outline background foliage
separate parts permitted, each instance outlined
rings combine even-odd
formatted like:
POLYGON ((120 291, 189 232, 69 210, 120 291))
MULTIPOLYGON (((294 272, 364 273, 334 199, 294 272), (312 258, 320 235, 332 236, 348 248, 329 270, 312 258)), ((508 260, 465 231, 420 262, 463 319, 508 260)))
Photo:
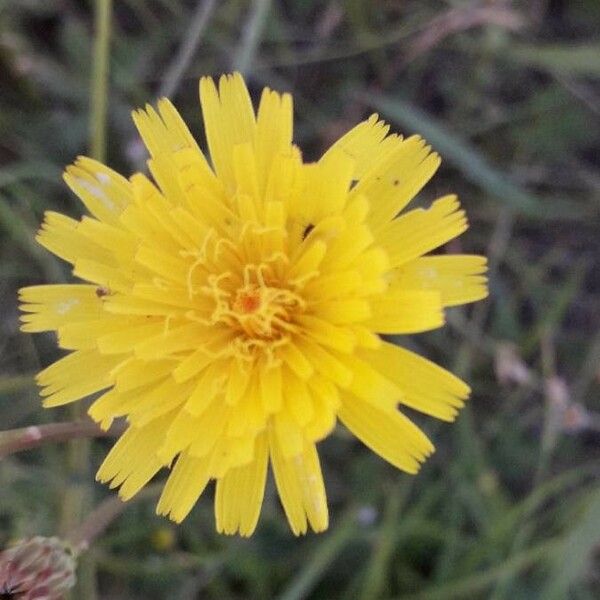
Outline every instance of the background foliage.
MULTIPOLYGON (((145 156, 129 115, 131 109, 168 93, 201 140, 197 77, 239 69, 246 73, 255 97, 263 85, 295 93, 296 140, 312 159, 341 133, 376 109, 402 133, 421 132, 445 159, 440 173, 422 194, 422 202, 449 191, 458 191, 472 221, 471 230, 449 249, 488 254, 491 265, 491 299, 469 310, 452 309, 445 330, 401 341, 467 378, 474 390, 472 401, 454 426, 423 421, 438 450, 416 479, 395 471, 340 430, 321 445, 332 515, 329 533, 292 538, 270 483, 259 529, 251 540, 221 537, 214 533, 211 498, 205 496, 180 528, 154 516, 152 491, 130 505, 83 559, 75 598, 338 599, 557 598, 593 599, 600 583, 600 462, 600 274, 600 4, 595 0, 532 0, 528 2, 460 0, 237 1, 121 0, 115 3, 111 27, 108 164, 125 174, 144 167, 145 156)), ((0 5, 0 419, 3 429, 71 418, 68 410, 42 411, 31 375, 59 356, 52 337, 19 334, 16 289, 25 284, 68 280, 67 269, 36 245, 32 237, 47 208, 78 216, 81 206, 61 182, 61 168, 89 148, 90 67, 94 29, 94 3, 72 0, 4 0, 0 5)), ((94 441, 88 461, 64 445, 50 445, 0 461, 0 546, 23 535, 65 533, 77 517, 77 508, 99 504, 110 495, 92 477, 110 442, 94 441)))

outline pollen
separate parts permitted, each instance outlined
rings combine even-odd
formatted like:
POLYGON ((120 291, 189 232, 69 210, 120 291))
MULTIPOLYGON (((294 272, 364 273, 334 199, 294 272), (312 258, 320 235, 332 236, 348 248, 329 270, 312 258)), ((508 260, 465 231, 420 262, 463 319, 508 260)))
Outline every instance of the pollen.
POLYGON ((244 314, 253 313, 257 311, 261 305, 261 301, 260 290, 256 288, 245 289, 238 292, 237 298, 234 304, 234 308, 244 314))

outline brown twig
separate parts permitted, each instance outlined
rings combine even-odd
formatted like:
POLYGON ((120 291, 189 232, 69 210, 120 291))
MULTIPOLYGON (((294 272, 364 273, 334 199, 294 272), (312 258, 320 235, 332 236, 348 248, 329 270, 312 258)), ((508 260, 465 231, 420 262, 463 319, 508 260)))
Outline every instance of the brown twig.
POLYGON ((117 425, 104 432, 93 422, 87 419, 62 423, 55 423, 39 425, 34 425, 18 429, 0 432, 0 460, 14 453, 35 448, 50 442, 63 442, 79 438, 118 436, 123 430, 123 425, 117 425))

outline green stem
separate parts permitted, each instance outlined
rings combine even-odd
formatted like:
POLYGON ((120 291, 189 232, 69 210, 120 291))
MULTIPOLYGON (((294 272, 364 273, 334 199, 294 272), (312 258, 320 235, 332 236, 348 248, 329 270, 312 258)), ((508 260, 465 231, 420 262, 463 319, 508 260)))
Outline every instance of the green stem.
MULTIPOLYGON (((95 0, 95 28, 92 69, 90 87, 90 156, 104 162, 106 154, 106 131, 107 117, 112 0, 95 0)), ((80 439, 70 442, 67 460, 69 482, 64 495, 61 529, 65 534, 73 530, 85 517, 91 506, 89 481, 90 477, 91 445, 88 439, 80 439)), ((84 598, 91 600, 97 599, 96 580, 96 567, 92 556, 86 555, 80 560, 78 583, 71 597, 84 598)), ((71 415, 73 419, 81 418, 83 410, 80 403, 72 404, 71 415)))
POLYGON ((100 161, 104 161, 106 153, 106 128, 108 96, 109 63, 110 49, 110 40, 112 5, 112 0, 95 0, 95 34, 92 73, 90 92, 91 96, 90 145, 90 155, 100 161))

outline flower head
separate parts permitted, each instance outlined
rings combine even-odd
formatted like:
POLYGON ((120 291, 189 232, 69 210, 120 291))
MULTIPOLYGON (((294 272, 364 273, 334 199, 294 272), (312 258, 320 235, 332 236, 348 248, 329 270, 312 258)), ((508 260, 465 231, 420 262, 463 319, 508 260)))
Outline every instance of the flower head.
POLYGON ((74 265, 73 274, 87 283, 30 287, 21 290, 24 331, 57 330, 60 347, 72 352, 38 375, 45 406, 59 406, 101 391, 88 413, 105 428, 117 417, 127 417, 128 428, 99 468, 98 479, 119 488, 122 499, 133 497, 163 466, 171 469, 157 511, 177 521, 184 519, 210 480, 216 479, 215 511, 218 531, 250 535, 258 523, 269 459, 283 506, 294 533, 327 528, 328 511, 316 444, 330 433, 338 419, 365 444, 398 468, 413 474, 434 448, 425 435, 396 408, 398 403, 451 422, 470 392, 464 383, 436 365, 381 338, 379 334, 409 334, 443 326, 445 308, 485 297, 485 258, 477 256, 422 256, 462 233, 468 224, 455 196, 441 197, 428 210, 414 209, 397 216, 433 175, 441 159, 418 137, 388 136, 388 127, 374 115, 339 139, 316 163, 306 164, 292 140, 292 98, 265 88, 256 114, 240 74, 220 78, 218 89, 210 78, 201 79, 200 92, 210 164, 171 103, 165 99, 132 115, 151 156, 148 165, 153 181, 139 172, 127 179, 89 158, 80 158, 66 170, 65 180, 91 214, 78 221, 49 211, 37 239, 43 246, 74 265))
POLYGON ((75 557, 66 544, 57 538, 46 538, 39 536, 23 540, 0 553, 0 598, 11 597, 27 600, 60 600, 68 590, 74 586, 75 580, 75 557))

